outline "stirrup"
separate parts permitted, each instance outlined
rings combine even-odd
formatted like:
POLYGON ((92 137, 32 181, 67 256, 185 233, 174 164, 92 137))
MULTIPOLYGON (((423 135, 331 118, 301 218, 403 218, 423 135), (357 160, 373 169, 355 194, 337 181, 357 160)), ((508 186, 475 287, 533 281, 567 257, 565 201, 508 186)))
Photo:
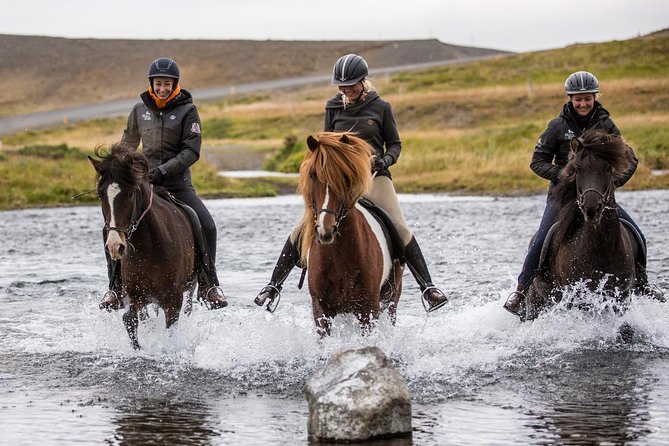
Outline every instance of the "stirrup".
POLYGON ((276 310, 281 299, 281 289, 278 287, 270 283, 261 289, 258 296, 254 301, 258 306, 262 306, 268 298, 266 297, 263 299, 259 299, 260 295, 268 291, 272 291, 272 290, 276 292, 276 296, 269 301, 266 306, 266 310, 272 313, 276 310))
POLYGON ((506 301, 503 306, 504 309, 517 316, 522 319, 525 315, 523 313, 526 305, 527 297, 523 291, 515 290, 507 297, 506 301), (515 295, 520 295, 519 299, 521 299, 516 309, 508 305, 510 298, 515 295))
POLYGON ((431 285, 426 287, 421 294, 421 300, 424 308, 427 313, 432 312, 444 306, 448 301, 448 300, 442 290, 435 286, 431 285), (425 296, 428 291, 433 289, 440 291, 445 298, 443 301, 433 306, 430 305, 425 296))
POLYGON ((224 308, 228 305, 227 299, 220 286, 211 286, 204 295, 204 299, 203 299, 205 307, 206 307, 210 310, 224 308), (215 289, 220 291, 220 294, 224 297, 216 301, 217 302, 212 302, 209 298, 209 293, 215 289))
POLYGON ((103 298, 99 305, 99 309, 104 309, 108 311, 117 310, 123 308, 123 304, 120 300, 117 293, 113 289, 109 289, 103 296, 103 298), (115 301, 115 304, 111 303, 115 301))

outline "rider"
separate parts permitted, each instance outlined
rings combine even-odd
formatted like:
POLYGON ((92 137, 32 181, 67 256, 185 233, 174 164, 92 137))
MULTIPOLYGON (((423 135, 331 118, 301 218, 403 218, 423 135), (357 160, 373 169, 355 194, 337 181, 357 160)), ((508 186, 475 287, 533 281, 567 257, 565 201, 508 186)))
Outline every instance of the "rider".
MULTIPOLYGON (((368 64, 360 55, 348 54, 338 59, 333 68, 332 84, 337 85, 340 93, 328 100, 325 106, 325 116, 324 131, 355 132, 372 146, 376 154, 373 163, 372 170, 375 174, 371 188, 366 197, 390 214, 405 245, 405 256, 406 262, 418 283, 428 306, 427 311, 434 311, 449 301, 441 290, 433 285, 426 263, 418 243, 407 225, 394 188, 388 168, 397 162, 401 148, 401 143, 393 114, 389 103, 381 99, 368 80, 368 64)), ((268 299, 273 300, 279 295, 283 283, 294 266, 298 264, 300 258, 297 248, 301 225, 297 225, 286 242, 274 269, 269 284, 261 290, 255 301, 260 306, 268 299)))
MULTIPOLYGON (((151 184, 164 187, 177 199, 194 210, 200 222, 208 252, 200 254, 208 257, 206 262, 200 257, 200 264, 204 266, 199 278, 199 295, 211 309, 227 307, 227 300, 220 287, 215 267, 217 230, 212 216, 196 193, 191 181, 190 166, 199 159, 202 139, 200 118, 189 92, 179 86, 180 71, 176 61, 166 57, 161 57, 152 62, 148 69, 149 89, 140 95, 141 101, 134 106, 128 118, 127 125, 121 141, 136 149, 142 143, 144 155, 148 158, 150 167, 149 177, 151 184)), ((110 287, 100 304, 101 309, 115 310, 122 306, 120 264, 115 265, 106 252, 110 279, 110 287)))
MULTIPOLYGON (((567 162, 570 151, 570 142, 572 138, 581 136, 586 130, 595 129, 620 137, 620 132, 610 117, 609 113, 597 100, 599 89, 599 82, 592 73, 585 71, 578 71, 571 74, 565 81, 565 91, 569 99, 559 116, 550 121, 536 144, 530 167, 539 176, 551 181, 549 188, 546 205, 539 228, 526 256, 518 281, 517 289, 507 299, 504 308, 514 314, 521 315, 526 298, 525 294, 538 271, 542 247, 548 232, 557 219, 558 207, 552 195, 553 190, 560 178, 560 172, 567 162)), ((646 257, 641 251, 636 260, 636 287, 640 292, 654 294, 648 286, 646 270, 646 257)), ((636 169, 638 161, 630 146, 634 160, 627 171, 620 173, 614 181, 615 187, 621 187, 630 179, 636 169)), ((633 225, 646 245, 645 238, 638 226, 621 206, 617 204, 619 216, 633 225)))

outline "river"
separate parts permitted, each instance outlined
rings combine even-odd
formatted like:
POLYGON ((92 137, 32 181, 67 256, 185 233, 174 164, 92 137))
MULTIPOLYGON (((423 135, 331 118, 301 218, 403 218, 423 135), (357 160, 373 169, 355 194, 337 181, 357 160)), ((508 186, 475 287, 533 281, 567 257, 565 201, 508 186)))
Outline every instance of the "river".
MULTIPOLYGON (((428 316, 423 311, 414 279, 407 272, 396 327, 383 317, 371 335, 361 336, 350 318, 336 319, 332 336, 319 343, 311 316, 308 291, 297 289, 298 270, 287 280, 278 310, 272 314, 254 305, 253 298, 266 281, 288 233, 302 209, 298 196, 205 201, 219 225, 219 256, 217 264, 231 306, 211 312, 199 305, 171 331, 165 331, 161 314, 140 324, 141 351, 132 350, 119 313, 102 312, 96 307, 107 282, 101 238, 102 217, 98 207, 71 207, 0 212, 0 387, 0 444, 26 445, 109 444, 278 445, 310 444, 306 430, 308 408, 301 390, 306 379, 336 350, 371 345, 381 347, 406 379, 412 396, 413 438, 373 443, 386 445, 623 444, 646 445, 669 444, 669 305, 636 297, 626 315, 611 315, 595 305, 590 312, 570 311, 558 307, 531 323, 522 323, 501 308, 506 296, 513 290, 529 238, 538 225, 543 208, 544 196, 503 198, 432 195, 400 195, 409 222, 423 248, 435 282, 453 297, 446 307, 428 316), (617 342, 617 327, 626 320, 637 332, 631 345, 617 342)), ((665 191, 618 192, 618 201, 635 217, 649 241, 649 279, 669 293, 669 233, 666 222, 669 205, 665 191)))

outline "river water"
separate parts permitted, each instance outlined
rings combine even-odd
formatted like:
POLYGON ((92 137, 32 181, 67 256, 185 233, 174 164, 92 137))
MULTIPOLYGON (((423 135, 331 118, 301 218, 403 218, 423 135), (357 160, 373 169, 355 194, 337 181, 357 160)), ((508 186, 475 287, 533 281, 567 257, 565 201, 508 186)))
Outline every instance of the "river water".
MULTIPOLYGON (((349 318, 336 319, 332 336, 320 343, 316 335, 307 290, 297 290, 298 271, 287 280, 280 306, 273 315, 254 305, 253 298, 269 277, 274 261, 302 207, 298 196, 206 201, 219 227, 219 271, 231 306, 214 312, 198 306, 169 333, 160 314, 140 325, 141 352, 132 350, 119 313, 107 313, 96 308, 106 282, 99 207, 78 207, 0 212, 0 445, 118 444, 292 445, 310 443, 306 431, 307 405, 302 393, 304 381, 339 349, 375 345, 388 354, 407 381, 412 396, 413 438, 375 443, 386 445, 622 444, 649 445, 669 443, 669 305, 635 297, 627 314, 613 316, 595 305, 590 312, 567 311, 559 307, 531 323, 521 323, 501 307, 514 285, 530 236, 537 227, 543 207, 544 196, 506 198, 405 195, 400 197, 408 220, 422 246, 436 284, 452 294, 451 304, 426 317, 416 284, 407 272, 396 327, 383 317, 374 333, 363 337, 349 318), (617 327, 626 320, 637 332, 631 345, 617 342, 617 327)), ((669 202, 665 191, 620 192, 617 200, 637 219, 649 242, 649 277, 669 293, 669 232, 666 224, 669 202)))

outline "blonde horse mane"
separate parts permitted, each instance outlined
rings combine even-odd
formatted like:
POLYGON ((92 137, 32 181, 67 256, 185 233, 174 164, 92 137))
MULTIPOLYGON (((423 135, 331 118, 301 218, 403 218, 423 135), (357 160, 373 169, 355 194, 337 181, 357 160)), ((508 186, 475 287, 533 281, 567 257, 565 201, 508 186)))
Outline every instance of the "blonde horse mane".
POLYGON ((304 199, 304 213, 300 223, 302 227, 300 244, 301 260, 302 265, 306 266, 309 249, 315 238, 315 228, 313 221, 310 174, 315 175, 319 182, 327 184, 330 194, 340 199, 347 209, 353 206, 360 197, 367 193, 372 184, 371 167, 371 161, 373 154, 373 149, 367 142, 351 133, 321 132, 314 137, 317 144, 308 151, 300 167, 300 174, 298 192, 302 194, 304 199))

